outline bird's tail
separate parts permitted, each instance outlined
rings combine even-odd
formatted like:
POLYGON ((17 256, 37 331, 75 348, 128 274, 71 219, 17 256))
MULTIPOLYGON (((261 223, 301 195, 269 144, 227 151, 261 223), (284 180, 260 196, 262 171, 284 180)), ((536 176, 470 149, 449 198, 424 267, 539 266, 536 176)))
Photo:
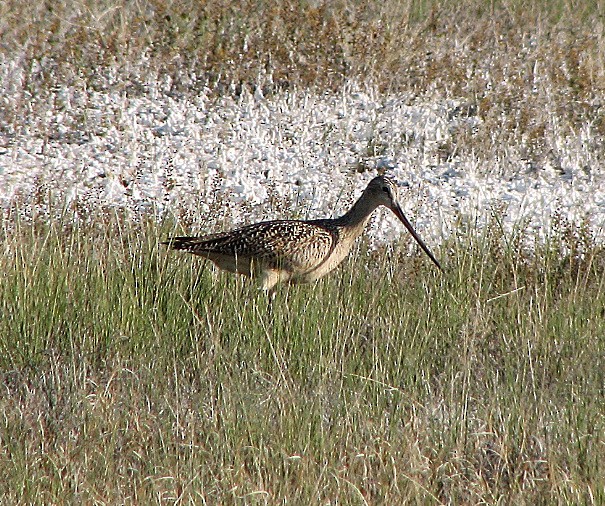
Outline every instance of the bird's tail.
POLYGON ((196 238, 192 237, 183 236, 179 237, 170 237, 161 243, 171 249, 178 250, 187 250, 191 248, 195 243, 196 238))

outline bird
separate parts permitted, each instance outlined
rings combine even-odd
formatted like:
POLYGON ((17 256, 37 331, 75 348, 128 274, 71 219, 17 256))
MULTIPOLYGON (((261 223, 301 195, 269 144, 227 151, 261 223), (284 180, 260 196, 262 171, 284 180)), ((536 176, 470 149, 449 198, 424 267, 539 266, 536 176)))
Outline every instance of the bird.
POLYGON ((279 283, 310 283, 327 274, 339 265, 349 253, 355 241, 362 233, 372 213, 381 205, 389 208, 402 223, 439 270, 443 272, 442 266, 419 236, 403 212, 399 202, 398 188, 393 179, 380 174, 371 180, 359 198, 345 214, 335 219, 293 220, 285 219, 259 222, 224 232, 200 236, 171 237, 162 243, 171 249, 185 251, 212 261, 216 266, 226 271, 260 279, 261 287, 268 292, 273 292, 279 283))

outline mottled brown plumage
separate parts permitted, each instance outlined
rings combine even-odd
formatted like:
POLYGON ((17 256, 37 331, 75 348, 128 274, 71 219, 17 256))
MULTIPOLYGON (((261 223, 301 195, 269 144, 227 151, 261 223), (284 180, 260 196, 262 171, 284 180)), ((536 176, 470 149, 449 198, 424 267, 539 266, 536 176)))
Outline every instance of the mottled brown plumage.
POLYGON ((388 206, 402 222, 438 268, 443 269, 405 217, 398 202, 397 188, 393 181, 383 176, 378 176, 370 182, 360 198, 346 214, 337 219, 301 220, 280 220, 261 222, 226 232, 198 237, 173 237, 163 243, 174 249, 186 251, 213 261, 220 268, 228 271, 261 278, 264 290, 272 290, 278 282, 306 283, 314 281, 334 269, 348 254, 355 240, 362 232, 373 211, 380 205, 388 206))

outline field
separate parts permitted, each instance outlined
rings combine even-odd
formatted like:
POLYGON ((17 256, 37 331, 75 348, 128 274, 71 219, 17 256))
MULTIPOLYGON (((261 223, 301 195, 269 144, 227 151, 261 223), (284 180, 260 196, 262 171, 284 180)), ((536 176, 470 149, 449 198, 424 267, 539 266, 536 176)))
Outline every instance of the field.
MULTIPOLYGON (((560 208, 540 230, 522 219, 512 220, 504 205, 450 216, 447 235, 427 241, 447 270, 443 275, 410 245, 407 235, 394 242, 362 240, 341 268, 312 286, 282 286, 272 302, 249 281, 216 271, 198 259, 168 251, 159 243, 172 233, 230 225, 229 216, 199 217, 221 207, 220 193, 213 189, 212 200, 162 214, 107 202, 75 200, 62 207, 61 185, 31 177, 39 192, 1 194, 0 261, 0 504, 604 504, 605 498, 605 256, 596 214, 573 220, 560 208)), ((84 146, 126 124, 117 108, 94 115, 82 105, 109 91, 129 99, 191 100, 201 93, 216 105, 227 97, 236 101, 249 92, 269 99, 287 93, 331 94, 356 81, 381 96, 404 96, 412 104, 456 99, 458 116, 481 119, 426 147, 438 167, 472 162, 493 178, 509 178, 522 169, 538 179, 546 165, 556 177, 601 181, 605 156, 605 46, 602 5, 589 1, 524 2, 471 0, 460 2, 246 2, 128 2, 32 3, 9 0, 0 5, 2 104, 0 108, 0 179, 7 185, 27 176, 25 142, 33 139, 43 165, 56 145, 84 146)), ((384 155, 396 160, 422 139, 404 139, 395 151, 376 136, 369 140, 350 178, 371 175, 384 155)), ((273 194, 263 211, 302 217, 309 211, 303 202, 273 194)), ((151 144, 136 143, 140 161, 151 144)), ((318 132, 334 148, 327 128, 318 132)))
POLYGON ((603 503, 605 480, 603 473, 605 350, 605 255, 593 247, 567 255, 569 234, 564 231, 536 255, 519 254, 517 241, 505 242, 496 221, 485 231, 474 230, 447 247, 448 273, 443 277, 421 257, 401 258, 397 248, 373 255, 359 251, 343 269, 314 286, 289 287, 279 292, 271 307, 260 291, 228 275, 213 276, 197 262, 167 254, 158 244, 159 231, 154 225, 133 229, 120 223, 106 224, 103 231, 23 228, 6 240, 1 268, 3 412, 2 496, 5 502, 61 502, 67 497, 87 503, 149 502, 342 504, 460 503, 603 503))

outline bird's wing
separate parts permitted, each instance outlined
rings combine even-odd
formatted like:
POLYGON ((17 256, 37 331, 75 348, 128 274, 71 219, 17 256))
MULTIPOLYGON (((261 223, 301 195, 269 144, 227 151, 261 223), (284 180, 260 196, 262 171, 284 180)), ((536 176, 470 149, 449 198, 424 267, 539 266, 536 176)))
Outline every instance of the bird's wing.
POLYGON ((338 234, 336 230, 323 224, 321 219, 313 222, 290 220, 275 220, 250 225, 227 232, 197 237, 175 237, 165 242, 175 249, 179 249, 203 256, 209 253, 229 254, 257 260, 276 267, 288 269, 300 269, 315 262, 320 261, 330 254, 338 240, 338 234))

